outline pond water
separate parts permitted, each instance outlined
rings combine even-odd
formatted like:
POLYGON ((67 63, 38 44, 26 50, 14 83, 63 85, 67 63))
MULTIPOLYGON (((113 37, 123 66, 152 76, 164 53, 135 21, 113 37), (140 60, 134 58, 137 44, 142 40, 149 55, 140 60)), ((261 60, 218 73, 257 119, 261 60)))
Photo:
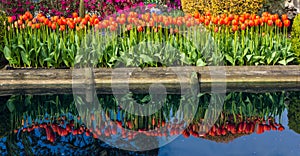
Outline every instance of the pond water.
POLYGON ((0 114, 1 118, 0 135, 0 154, 5 155, 134 155, 243 155, 300 155, 300 90, 273 92, 274 91, 256 93, 244 92, 227 92, 223 99, 218 95, 207 93, 200 94, 195 98, 172 93, 164 95, 164 100, 154 102, 159 103, 158 110, 151 112, 156 107, 146 107, 147 111, 141 110, 129 113, 136 108, 129 99, 134 100, 142 106, 150 105, 154 97, 147 94, 128 94, 120 96, 109 94, 98 95, 97 100, 89 104, 88 99, 82 99, 71 94, 20 95, 0 95, 0 114), (218 99, 222 101, 222 105, 217 105, 218 99))

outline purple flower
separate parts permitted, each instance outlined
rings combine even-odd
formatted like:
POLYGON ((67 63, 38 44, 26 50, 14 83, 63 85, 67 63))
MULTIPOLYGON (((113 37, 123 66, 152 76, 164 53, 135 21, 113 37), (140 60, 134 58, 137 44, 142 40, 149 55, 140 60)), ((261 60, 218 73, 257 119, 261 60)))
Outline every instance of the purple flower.
POLYGON ((32 5, 28 8, 31 10, 34 10, 35 6, 34 8, 34 5, 32 5))
POLYGON ((22 8, 19 9, 20 12, 24 12, 24 9, 22 8))
POLYGON ((17 19, 15 15, 13 16, 12 17, 13 21, 15 21, 17 19))
POLYGON ((15 9, 12 9, 12 13, 16 13, 17 12, 17 8, 13 8, 15 9))
POLYGON ((54 14, 57 12, 55 11, 57 10, 53 9, 50 11, 54 14))

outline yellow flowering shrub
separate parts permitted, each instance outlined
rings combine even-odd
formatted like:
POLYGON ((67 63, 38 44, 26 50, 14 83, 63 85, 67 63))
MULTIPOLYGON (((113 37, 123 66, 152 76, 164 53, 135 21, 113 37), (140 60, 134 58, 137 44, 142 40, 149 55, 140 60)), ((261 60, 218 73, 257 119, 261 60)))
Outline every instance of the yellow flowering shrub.
POLYGON ((245 12, 250 13, 257 13, 259 10, 263 5, 264 0, 181 0, 181 3, 183 11, 187 13, 195 13, 193 12, 198 11, 201 13, 207 12, 208 11, 215 15, 224 13, 227 14, 241 14, 245 12))

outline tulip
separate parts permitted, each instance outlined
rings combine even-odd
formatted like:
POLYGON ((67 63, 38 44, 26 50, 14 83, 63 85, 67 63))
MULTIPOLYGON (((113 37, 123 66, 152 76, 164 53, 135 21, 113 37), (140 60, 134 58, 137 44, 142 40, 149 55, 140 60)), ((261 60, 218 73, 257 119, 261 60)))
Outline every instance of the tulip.
POLYGON ((267 24, 269 25, 267 26, 272 26, 273 25, 273 21, 272 20, 268 20, 267 24))
POLYGON ((284 23, 284 27, 289 27, 290 25, 290 21, 288 20, 284 20, 283 25, 284 23))
POLYGON ((54 23, 53 22, 51 26, 52 30, 55 30, 56 28, 56 24, 54 23))
POLYGON ((234 25, 232 27, 232 31, 234 32, 238 30, 238 26, 234 25))
POLYGON ((279 131, 283 131, 285 129, 281 124, 278 128, 279 131))
POLYGON ((282 21, 288 20, 288 16, 285 14, 284 13, 281 17, 282 21))
MULTIPOLYGON (((143 31, 143 27, 142 26, 138 26, 137 28, 138 32, 139 32, 143 31)), ((153 122, 152 121, 152 123, 153 123, 153 122)))
POLYGON ((218 32, 218 27, 215 27, 214 30, 214 32, 218 32))

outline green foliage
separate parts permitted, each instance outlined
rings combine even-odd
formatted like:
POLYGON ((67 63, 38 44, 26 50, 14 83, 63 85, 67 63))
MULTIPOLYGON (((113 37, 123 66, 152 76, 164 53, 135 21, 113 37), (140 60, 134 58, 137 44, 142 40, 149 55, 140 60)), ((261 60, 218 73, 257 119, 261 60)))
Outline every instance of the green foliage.
POLYGON ((6 20, 7 18, 5 12, 4 12, 0 10, 0 58, 4 57, 3 56, 1 52, 3 48, 4 44, 4 37, 6 29, 5 26, 6 20))
POLYGON ((292 27, 291 38, 292 46, 291 48, 292 50, 295 54, 298 59, 298 63, 300 63, 300 14, 299 14, 295 17, 292 27))
POLYGON ((288 106, 288 117, 289 121, 288 126, 297 133, 300 134, 300 106, 299 108, 300 102, 300 94, 296 95, 298 94, 291 94, 292 98, 291 97, 290 102, 288 106))
POLYGON ((268 12, 272 14, 277 14, 281 15, 287 13, 285 12, 285 8, 284 4, 285 0, 264 0, 263 4, 264 5, 260 8, 259 13, 268 12))

